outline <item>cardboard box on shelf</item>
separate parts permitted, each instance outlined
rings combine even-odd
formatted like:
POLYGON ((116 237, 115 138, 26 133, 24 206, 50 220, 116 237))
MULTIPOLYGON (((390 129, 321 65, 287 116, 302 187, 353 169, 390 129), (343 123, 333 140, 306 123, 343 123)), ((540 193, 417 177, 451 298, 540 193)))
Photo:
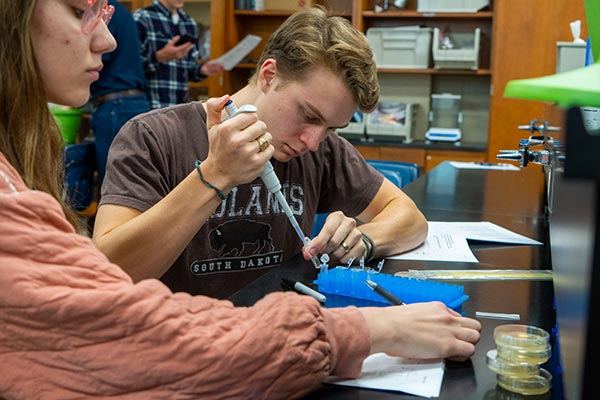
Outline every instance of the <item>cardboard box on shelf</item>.
POLYGON ((315 0, 265 0, 265 10, 296 10, 305 9, 310 7, 315 4, 315 0))

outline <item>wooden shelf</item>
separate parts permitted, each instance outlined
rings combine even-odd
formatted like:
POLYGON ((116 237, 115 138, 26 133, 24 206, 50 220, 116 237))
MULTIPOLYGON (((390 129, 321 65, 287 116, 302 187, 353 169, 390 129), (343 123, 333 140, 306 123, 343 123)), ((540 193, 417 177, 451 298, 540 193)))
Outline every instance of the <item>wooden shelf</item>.
POLYGON ((262 11, 248 10, 234 9, 234 15, 239 16, 246 16, 257 17, 264 16, 268 17, 271 16, 275 17, 286 16, 286 17, 291 15, 295 12, 292 10, 275 10, 267 11, 269 10, 262 11))
POLYGON ((470 75, 491 76, 491 70, 487 69, 470 70, 462 69, 436 69, 434 68, 420 69, 392 68, 378 68, 378 73, 389 73, 412 74, 420 74, 443 75, 470 75))
POLYGON ((205 79, 204 81, 198 82, 188 82, 188 86, 191 88, 208 88, 209 86, 207 80, 205 79))
MULTIPOLYGON (((267 10, 261 11, 249 10, 235 9, 233 13, 237 16, 263 17, 287 17, 293 14, 297 10, 267 10)), ((349 12, 344 12, 340 13, 334 12, 335 15, 340 16, 346 17, 350 18, 353 15, 349 12)))
POLYGON ((491 19, 493 16, 493 12, 487 11, 472 13, 435 13, 431 12, 423 13, 420 12, 407 10, 408 11, 389 11, 385 12, 363 11, 362 15, 366 18, 419 18, 462 19, 466 18, 471 19, 477 18, 486 19, 491 19))
MULTIPOLYGON (((389 73, 412 74, 448 75, 459 75, 463 76, 467 75, 490 76, 491 74, 491 70, 487 69, 470 70, 464 69, 438 69, 432 68, 420 69, 414 68, 410 69, 404 68, 378 68, 378 73, 389 73)), ((234 67, 236 68, 243 69, 254 69, 258 66, 253 63, 240 63, 234 67)))

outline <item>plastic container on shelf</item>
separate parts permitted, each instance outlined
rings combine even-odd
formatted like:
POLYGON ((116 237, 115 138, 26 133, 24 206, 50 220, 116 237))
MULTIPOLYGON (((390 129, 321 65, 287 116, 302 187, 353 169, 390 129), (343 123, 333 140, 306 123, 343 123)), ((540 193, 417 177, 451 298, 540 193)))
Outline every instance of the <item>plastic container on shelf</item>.
POLYGON ((473 32, 443 32, 438 28, 434 28, 433 34, 432 55, 435 69, 468 69, 477 70, 479 65, 480 33, 480 28, 476 28, 473 32))
POLYGON ((489 6, 490 2, 489 0, 418 0, 417 11, 420 12, 453 12, 457 13, 464 12, 476 12, 487 6, 489 6))
POLYGON ((79 109, 73 108, 68 108, 57 106, 51 106, 50 108, 64 140, 65 144, 72 144, 76 142, 78 132, 81 125, 82 116, 83 112, 79 109))
POLYGON ((431 40, 432 28, 413 26, 402 26, 400 27, 381 27, 369 28, 366 33, 367 38, 373 51, 374 57, 377 67, 382 68, 403 68, 426 69, 429 65, 429 58, 431 46, 431 40))
POLYGON ((381 99, 376 109, 366 117, 366 134, 368 138, 373 138, 385 140, 395 140, 402 141, 409 143, 413 141, 414 122, 416 118, 417 104, 406 103, 390 99, 381 99))
POLYGON ((366 116, 362 111, 358 110, 353 114, 353 116, 347 127, 337 129, 338 134, 344 137, 348 138, 361 139, 365 138, 366 116))

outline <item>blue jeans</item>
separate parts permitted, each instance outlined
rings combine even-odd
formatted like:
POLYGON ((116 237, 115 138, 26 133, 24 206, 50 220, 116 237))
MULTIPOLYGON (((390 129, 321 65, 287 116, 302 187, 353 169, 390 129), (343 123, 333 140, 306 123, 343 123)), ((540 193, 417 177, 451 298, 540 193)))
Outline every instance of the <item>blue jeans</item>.
POLYGON ((98 173, 98 182, 101 186, 105 173, 107 159, 110 145, 122 126, 129 120, 135 116, 150 110, 150 106, 145 94, 137 95, 119 98, 104 102, 94 109, 91 116, 90 125, 94 133, 98 173))

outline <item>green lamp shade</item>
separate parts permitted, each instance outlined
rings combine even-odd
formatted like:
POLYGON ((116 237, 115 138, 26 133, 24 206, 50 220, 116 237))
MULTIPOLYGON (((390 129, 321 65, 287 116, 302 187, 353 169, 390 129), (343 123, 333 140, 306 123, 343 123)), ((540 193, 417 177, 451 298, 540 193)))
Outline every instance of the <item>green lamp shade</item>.
POLYGON ((596 0, 586 0, 585 2, 586 16, 588 31, 592 48, 592 53, 595 61, 600 61, 600 1, 596 0))
POLYGON ((565 107, 574 106, 585 106, 600 107, 600 62, 590 66, 553 75, 536 78, 509 81, 504 92, 505 97, 553 102, 565 107))
MULTIPOLYGON (((600 107, 600 62, 590 66, 553 75, 529 79, 514 80, 507 83, 504 94, 507 97, 553 102, 565 107, 576 106, 583 106, 600 107)), ((585 0, 586 16, 593 56, 595 61, 600 61, 600 0, 585 0)))

